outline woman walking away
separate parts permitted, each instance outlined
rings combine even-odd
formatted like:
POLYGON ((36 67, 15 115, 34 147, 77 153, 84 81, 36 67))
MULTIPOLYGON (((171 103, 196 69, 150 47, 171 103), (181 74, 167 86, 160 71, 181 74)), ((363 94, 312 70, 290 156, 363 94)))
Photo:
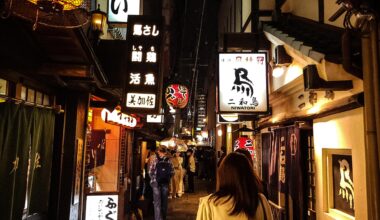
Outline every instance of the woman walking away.
POLYGON ((247 158, 240 153, 233 152, 226 156, 219 167, 217 175, 217 191, 210 195, 202 198, 201 197, 197 215, 197 220, 219 220, 223 219, 234 220, 273 220, 273 219, 268 202, 265 197, 261 192, 261 185, 260 180, 255 177, 254 172, 247 158))

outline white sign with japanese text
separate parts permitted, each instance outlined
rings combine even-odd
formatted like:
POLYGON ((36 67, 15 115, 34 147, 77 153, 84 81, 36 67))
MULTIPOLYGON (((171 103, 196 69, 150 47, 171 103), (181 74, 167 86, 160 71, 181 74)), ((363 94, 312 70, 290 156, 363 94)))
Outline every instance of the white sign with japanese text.
POLYGON ((117 214, 118 206, 118 195, 87 195, 86 198, 86 213, 85 220, 117 220, 118 212, 117 214))
POLYGON ((128 19, 128 15, 139 15, 140 13, 140 0, 108 0, 108 22, 111 23, 127 23, 128 19))
POLYGON ((126 106, 130 108, 143 108, 154 109, 156 106, 156 95, 154 94, 136 93, 127 93, 126 100, 126 106))
POLYGON ((244 113, 267 112, 268 108, 267 79, 267 72, 266 67, 267 63, 265 54, 257 53, 219 53, 219 112, 244 113))
POLYGON ((150 123, 162 123, 163 121, 163 115, 147 115, 147 122, 150 123))

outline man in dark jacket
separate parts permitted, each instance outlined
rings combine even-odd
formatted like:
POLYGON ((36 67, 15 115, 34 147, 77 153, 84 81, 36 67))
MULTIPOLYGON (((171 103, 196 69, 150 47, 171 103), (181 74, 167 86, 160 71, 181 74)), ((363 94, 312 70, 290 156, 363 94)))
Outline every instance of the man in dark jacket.
POLYGON ((174 171, 173 166, 169 159, 166 155, 167 154, 167 150, 165 146, 160 146, 157 151, 157 154, 152 159, 150 163, 149 170, 149 175, 151 179, 150 185, 152 186, 153 192, 154 214, 154 220, 165 220, 166 218, 168 203, 168 185, 172 176, 174 175, 174 171))

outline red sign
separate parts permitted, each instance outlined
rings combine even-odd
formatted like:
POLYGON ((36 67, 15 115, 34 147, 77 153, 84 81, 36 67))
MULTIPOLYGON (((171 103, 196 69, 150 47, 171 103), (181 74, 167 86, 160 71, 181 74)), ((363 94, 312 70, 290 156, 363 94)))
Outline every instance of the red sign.
POLYGON ((189 97, 189 92, 186 86, 181 85, 177 84, 171 84, 173 85, 169 85, 166 89, 165 95, 166 101, 168 105, 174 108, 183 108, 187 105, 189 97))
POLYGON ((244 148, 248 150, 252 157, 254 157, 255 152, 253 151, 255 150, 254 147, 253 140, 249 138, 245 137, 241 137, 237 139, 236 138, 234 145, 234 151, 238 149, 239 148, 244 148))

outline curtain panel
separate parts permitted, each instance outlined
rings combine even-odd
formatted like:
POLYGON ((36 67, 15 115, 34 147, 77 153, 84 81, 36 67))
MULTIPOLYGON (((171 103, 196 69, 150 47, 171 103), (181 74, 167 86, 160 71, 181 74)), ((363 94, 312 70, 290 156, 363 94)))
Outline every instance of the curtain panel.
POLYGON ((47 213, 48 209, 48 202, 50 183, 52 157, 55 114, 52 110, 44 109, 7 102, 0 104, 0 196, 0 206, 3 210, 1 219, 22 219, 26 198, 28 202, 27 210, 27 214, 38 213, 47 213))

